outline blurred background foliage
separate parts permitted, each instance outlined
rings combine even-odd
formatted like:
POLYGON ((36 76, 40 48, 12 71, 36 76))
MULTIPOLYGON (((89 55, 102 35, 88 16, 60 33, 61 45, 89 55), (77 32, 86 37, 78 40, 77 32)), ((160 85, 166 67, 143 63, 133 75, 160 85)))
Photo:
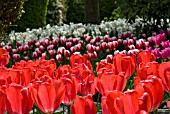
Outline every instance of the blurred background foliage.
MULTIPOLYGON (((31 29, 36 28, 43 27, 47 24, 54 25, 61 25, 65 23, 67 23, 67 24, 71 22, 78 23, 85 23, 85 2, 87 2, 87 0, 26 0, 24 4, 23 8, 25 12, 22 16, 16 23, 13 23, 15 20, 19 17, 17 16, 12 17, 4 16, 5 11, 1 10, 0 13, 0 21, 1 25, 0 26, 5 26, 10 24, 11 22, 14 26, 10 27, 9 31, 13 30, 18 31, 25 31, 27 27, 31 29), (1 23, 6 23, 6 25, 5 24, 1 23)), ((107 21, 111 21, 120 18, 126 18, 127 22, 134 23, 136 17, 138 17, 142 18, 142 23, 145 26, 143 32, 147 34, 152 33, 152 31, 158 32, 161 30, 167 30, 167 24, 170 18, 170 0, 99 0, 99 3, 100 21, 102 20, 107 21)), ((16 10, 15 7, 8 7, 7 11, 10 12, 14 12, 13 10, 15 9, 15 12, 13 15, 18 14, 22 11, 22 7, 23 1, 21 0, 18 4, 18 0, 14 0, 13 2, 17 2, 18 6, 16 10)), ((3 5, 5 3, 7 4, 11 1, 7 0, 8 1, 2 2, 3 5)), ((0 3, 1 7, 3 6, 0 3)), ((11 15, 13 14, 8 13, 11 15)))
POLYGON ((46 18, 47 12, 47 8, 49 1, 50 0, 25 0, 23 7, 23 8, 25 12, 20 19, 16 21, 17 22, 12 25, 17 25, 12 27, 11 26, 10 30, 21 31, 25 31, 27 28, 31 28, 30 29, 42 27, 46 25, 46 18))
POLYGON ((0 42, 4 39, 6 30, 7 30, 10 25, 18 19, 19 19, 24 11, 23 10, 23 6, 24 0, 0 0, 0 42))
POLYGON ((158 31, 163 30, 167 31, 167 24, 170 18, 170 0, 115 0, 117 6, 119 6, 118 9, 119 7, 121 11, 120 13, 125 16, 125 17, 129 22, 133 23, 135 19, 137 16, 143 19, 144 20, 142 20, 145 25, 144 33, 145 31, 146 33, 151 31, 160 32, 158 31))

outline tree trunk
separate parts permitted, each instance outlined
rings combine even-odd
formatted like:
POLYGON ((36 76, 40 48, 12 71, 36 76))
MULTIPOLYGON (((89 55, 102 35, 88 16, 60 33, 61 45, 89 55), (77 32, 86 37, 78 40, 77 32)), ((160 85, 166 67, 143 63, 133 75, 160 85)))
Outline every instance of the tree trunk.
POLYGON ((99 24, 100 23, 100 19, 99 6, 99 0, 85 0, 85 21, 86 23, 99 24))

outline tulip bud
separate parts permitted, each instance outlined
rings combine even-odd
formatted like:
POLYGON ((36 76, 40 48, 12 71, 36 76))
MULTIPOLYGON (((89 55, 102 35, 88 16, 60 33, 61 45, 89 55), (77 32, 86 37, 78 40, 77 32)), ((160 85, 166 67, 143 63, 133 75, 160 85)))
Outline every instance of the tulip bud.
POLYGON ((52 42, 53 42, 53 45, 57 45, 59 43, 60 39, 59 38, 55 38, 52 42))
POLYGON ((91 56, 91 58, 95 58, 93 59, 97 58, 97 53, 94 51, 91 56))
POLYGON ((49 40, 47 39, 46 38, 44 42, 42 42, 42 44, 45 48, 46 47, 49 45, 49 40))
POLYGON ((54 56, 56 53, 56 51, 54 50, 49 50, 48 52, 50 56, 54 56))
POLYGON ((66 38, 64 37, 60 37, 60 41, 63 46, 67 45, 66 44, 66 38))
POLYGON ((64 55, 66 58, 70 56, 70 54, 69 50, 64 50, 64 55))
POLYGON ((120 50, 116 50, 115 52, 114 50, 114 55, 121 53, 118 51, 120 50))
POLYGON ((32 44, 32 40, 28 41, 28 46, 31 46, 32 44))
POLYGON ((74 53, 75 52, 74 47, 71 47, 70 49, 71 53, 74 53))
POLYGON ((57 54, 63 54, 65 49, 64 47, 59 47, 57 51, 57 54))
POLYGON ((16 42, 16 46, 18 47, 22 45, 21 44, 20 42, 16 42))
POLYGON ((62 62, 62 55, 61 54, 57 54, 56 57, 56 59, 58 62, 62 62))
POLYGON ((45 59, 46 59, 46 53, 42 53, 41 57, 45 59))
POLYGON ((96 52, 99 52, 100 51, 100 47, 98 46, 96 46, 95 49, 96 52))
POLYGON ((23 47, 21 46, 20 45, 17 49, 17 50, 20 54, 23 50, 23 47))
POLYGON ((86 47, 87 51, 91 53, 94 51, 93 46, 91 44, 87 44, 86 47))
POLYGON ((17 53, 17 49, 12 49, 12 53, 15 54, 17 53))
POLYGON ((142 34, 142 38, 145 38, 143 39, 147 38, 146 34, 142 34))
POLYGON ((106 49, 107 47, 107 43, 106 42, 102 42, 101 47, 101 49, 106 49))
POLYGON ((136 41, 136 47, 137 49, 141 49, 142 47, 142 43, 140 41, 136 41))
POLYGON ((135 48, 135 46, 134 45, 130 45, 128 46, 130 50, 136 49, 135 48))
POLYGON ((47 48, 47 50, 53 50, 54 49, 54 45, 49 45, 47 48))
POLYGON ((108 42, 108 48, 109 50, 113 49, 113 43, 112 42, 108 42))
POLYGON ((77 38, 73 38, 73 44, 77 44, 78 43, 78 39, 77 38))
POLYGON ((18 54, 13 54, 13 59, 15 60, 19 60, 20 59, 20 55, 18 54))
POLYGON ((38 43, 35 43, 35 45, 37 48, 41 45, 40 42, 36 42, 38 43))
POLYGON ((72 47, 72 42, 66 42, 66 48, 68 48, 68 49, 72 47))
POLYGON ((9 53, 10 52, 12 51, 12 47, 11 46, 7 46, 6 49, 9 53))
POLYGON ((150 44, 154 43, 153 42, 151 37, 148 37, 147 39, 149 43, 150 44))
POLYGON ((42 53, 39 49, 40 48, 36 48, 35 51, 40 57, 42 53))
POLYGON ((94 40, 96 39, 92 39, 90 42, 91 45, 94 45, 96 41, 94 40))
POLYGON ((28 56, 25 56, 24 59, 26 61, 30 60, 29 59, 28 56))
POLYGON ((23 48, 24 51, 29 51, 29 46, 28 45, 24 45, 23 48))
POLYGON ((118 45, 122 44, 122 39, 118 39, 118 45))
POLYGON ((116 49, 118 46, 118 42, 117 41, 113 41, 112 44, 113 44, 113 48, 116 49))
POLYGON ((117 37, 113 36, 115 37, 112 37, 112 41, 117 41, 117 37))
POLYGON ((87 53, 87 58, 91 59, 92 57, 92 53, 87 53))
POLYGON ((100 42, 100 36, 96 36, 95 38, 95 42, 100 42))
POLYGON ((128 39, 128 45, 130 45, 134 44, 134 43, 133 39, 128 39))
POLYGON ((85 40, 88 36, 88 34, 84 34, 84 35, 85 40))
POLYGON ((144 43, 145 48, 149 47, 149 42, 147 41, 145 42, 144 43))
POLYGON ((108 42, 109 40, 109 36, 107 35, 105 35, 103 39, 104 42, 108 42))
POLYGON ((131 34, 130 31, 128 31, 124 33, 125 35, 124 34, 125 38, 130 37, 131 34))
POLYGON ((108 63, 112 63, 113 61, 113 56, 111 55, 107 55, 106 59, 108 63))
POLYGON ((73 38, 71 37, 69 38, 68 38, 66 43, 69 42, 73 43, 71 42, 73 42, 73 38))
POLYGON ((127 40, 123 40, 123 45, 126 47, 128 44, 127 40))
POLYGON ((38 57, 38 56, 37 52, 33 52, 32 56, 34 59, 38 57))
POLYGON ((42 53, 44 51, 44 47, 41 45, 40 47, 39 45, 39 49, 42 53))
POLYGON ((86 43, 89 43, 91 40, 92 39, 91 36, 89 36, 85 39, 86 43))
POLYGON ((78 43, 81 44, 81 48, 83 45, 83 41, 81 40, 79 40, 78 43))

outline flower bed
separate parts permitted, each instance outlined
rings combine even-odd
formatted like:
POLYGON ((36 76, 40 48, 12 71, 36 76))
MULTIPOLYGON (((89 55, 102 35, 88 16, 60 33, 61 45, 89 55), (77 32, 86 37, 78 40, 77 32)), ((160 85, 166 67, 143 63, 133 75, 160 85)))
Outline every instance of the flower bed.
MULTIPOLYGON (((78 114, 83 112, 93 114, 98 113, 111 114, 134 114, 154 112, 154 113, 163 109, 169 110, 170 104, 169 99, 170 101, 170 79, 169 74, 170 64, 169 60, 170 56, 170 42, 163 30, 158 34, 154 33, 150 35, 142 33, 143 25, 139 31, 138 25, 141 19, 136 19, 136 23, 132 24, 127 23, 123 20, 119 19, 112 22, 103 22, 99 25, 93 25, 73 24, 61 26, 52 26, 48 25, 44 28, 29 30, 28 28, 27 32, 20 33, 10 32, 7 44, 1 43, 0 48, 0 100, 0 112, 17 113, 45 113, 49 114, 56 113, 69 113, 78 114)), ((168 30, 168 36, 170 36, 170 30, 168 30)))
POLYGON ((43 58, 38 59, 34 61, 31 60, 25 61, 22 60, 13 64, 11 68, 6 68, 5 65, 9 62, 8 53, 6 50, 1 48, 0 51, 0 62, 1 66, 0 71, 0 80, 1 84, 0 95, 0 108, 1 113, 7 112, 10 113, 25 114, 31 112, 37 113, 35 112, 51 114, 55 112, 60 106, 68 106, 68 113, 78 114, 82 113, 95 114, 101 111, 105 114, 109 113, 116 114, 122 113, 127 114, 138 114, 140 113, 145 114, 149 112, 154 112, 163 105, 169 106, 170 94, 170 80, 169 76, 170 62, 166 62, 160 63, 156 62, 156 57, 148 51, 142 51, 137 54, 126 55, 122 53, 118 53, 111 57, 101 60, 97 64, 96 69, 93 68, 91 63, 88 59, 88 55, 86 54, 82 55, 77 52, 71 55, 69 59, 69 65, 63 65, 57 66, 54 59, 46 60, 43 58), (96 73, 92 72, 96 70, 96 73), (168 105, 165 104, 168 102, 168 105))

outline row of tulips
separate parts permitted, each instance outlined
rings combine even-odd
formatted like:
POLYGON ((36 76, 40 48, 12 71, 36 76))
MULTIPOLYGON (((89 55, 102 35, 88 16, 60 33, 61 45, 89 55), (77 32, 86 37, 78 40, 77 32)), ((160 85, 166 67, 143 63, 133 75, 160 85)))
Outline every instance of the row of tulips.
POLYGON ((129 32, 124 32, 118 37, 110 37, 109 35, 105 35, 102 39, 102 36, 97 36, 93 38, 93 37, 87 34, 83 35, 85 36, 81 38, 67 38, 64 36, 57 38, 57 37, 53 39, 47 38, 39 40, 41 41, 31 40, 22 44, 20 42, 16 42, 16 44, 8 44, 3 47, 10 53, 10 57, 11 61, 16 62, 14 61, 24 60, 37 59, 43 57, 47 59, 51 59, 52 58, 60 62, 63 62, 63 60, 69 60, 69 57, 75 52, 81 52, 81 54, 87 54, 88 58, 90 59, 94 59, 98 58, 100 60, 105 58, 109 54, 123 53, 129 55, 136 54, 143 50, 147 50, 154 54, 157 58, 169 59, 170 57, 170 43, 167 39, 164 32, 157 35, 151 36, 153 37, 148 37, 144 34, 143 34, 141 39, 138 39, 129 32))
MULTIPOLYGON (((55 61, 53 59, 47 60, 43 58, 39 59, 35 61, 30 60, 17 62, 10 68, 3 67, 9 62, 8 53, 5 49, 0 49, 0 62, 1 66, 0 71, 0 109, 1 113, 7 112, 10 114, 26 114, 30 112, 34 104, 44 113, 51 114, 55 112, 59 107, 62 102, 65 105, 70 107, 72 113, 75 114, 93 114, 97 113, 97 109, 93 99, 92 98, 96 93, 101 94, 101 101, 102 113, 107 114, 144 114, 155 111, 158 109, 162 102, 164 94, 164 90, 166 93, 170 93, 170 78, 169 76, 170 62, 166 62, 159 64, 155 61, 156 57, 152 54, 147 51, 142 51, 137 55, 133 54, 128 56, 124 54, 117 54, 113 56, 108 57, 109 59, 102 60, 98 63, 96 68, 97 76, 94 75, 92 66, 86 55, 82 55, 79 53, 75 53, 71 55, 70 60, 70 65, 61 65, 57 68, 55 61), (136 75, 134 78, 134 87, 130 89, 126 87, 129 79, 132 78, 132 76, 136 68, 136 75)), ((170 97, 167 97, 166 101, 170 100, 170 97)))

